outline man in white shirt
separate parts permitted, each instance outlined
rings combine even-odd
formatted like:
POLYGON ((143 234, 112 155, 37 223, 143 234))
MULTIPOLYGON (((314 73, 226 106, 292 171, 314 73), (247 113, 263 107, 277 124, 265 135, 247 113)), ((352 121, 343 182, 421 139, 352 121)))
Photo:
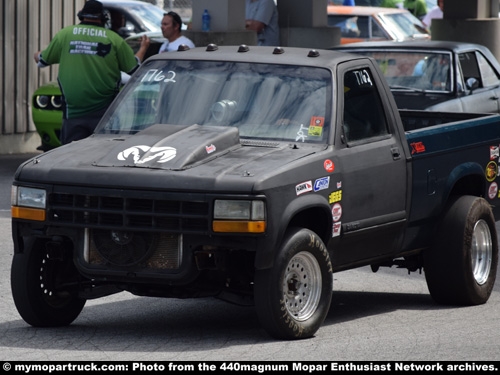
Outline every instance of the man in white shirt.
POLYGON ((426 28, 430 30, 432 19, 439 18, 439 19, 443 18, 443 14, 444 0, 437 0, 437 5, 430 10, 423 19, 422 21, 426 28))
POLYGON ((180 17, 177 13, 170 11, 172 12, 165 13, 161 24, 161 28, 163 36, 168 40, 162 44, 159 50, 159 53, 173 51, 177 51, 179 46, 182 44, 186 45, 190 48, 194 48, 195 46, 193 42, 188 38, 182 35, 181 30, 182 25, 182 21, 180 17))

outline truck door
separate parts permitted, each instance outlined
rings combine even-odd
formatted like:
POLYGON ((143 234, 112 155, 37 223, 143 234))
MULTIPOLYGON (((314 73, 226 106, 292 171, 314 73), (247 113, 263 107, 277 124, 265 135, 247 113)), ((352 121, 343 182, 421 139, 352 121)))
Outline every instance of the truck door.
POLYGON ((335 152, 338 157, 336 167, 340 167, 342 194, 332 194, 331 205, 340 204, 342 211, 340 241, 332 241, 334 262, 337 265, 374 259, 395 252, 399 248, 406 219, 407 185, 407 167, 404 147, 402 141, 405 137, 398 113, 394 113, 395 103, 387 93, 388 87, 382 84, 381 77, 369 64, 353 66, 352 62, 339 66, 337 80, 339 96, 337 105, 339 109, 336 119, 335 152), (334 202, 339 196, 342 200, 334 202))

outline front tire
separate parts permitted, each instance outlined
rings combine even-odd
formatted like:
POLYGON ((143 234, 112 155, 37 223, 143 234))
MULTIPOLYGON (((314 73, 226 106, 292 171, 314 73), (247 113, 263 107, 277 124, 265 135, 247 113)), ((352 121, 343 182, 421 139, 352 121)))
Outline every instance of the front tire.
POLYGON ((456 305, 476 305, 486 303, 490 296, 495 282, 498 262, 498 243, 494 217, 490 206, 485 199, 472 196, 462 196, 450 203, 446 210, 439 227, 435 245, 424 253, 424 267, 427 284, 432 297, 437 303, 456 305))
POLYGON ((45 245, 47 241, 31 238, 25 239, 24 253, 15 253, 12 264, 11 273, 11 289, 16 308, 23 319, 29 324, 36 327, 52 327, 69 325, 76 319, 87 301, 78 297, 78 282, 79 274, 74 265, 71 256, 66 255, 56 259, 51 259, 45 245))
POLYGON ((323 241, 313 232, 307 229, 294 229, 287 232, 281 247, 277 253, 273 268, 257 271, 255 277, 255 305, 259 320, 264 329, 273 337, 277 339, 299 339, 312 337, 321 326, 329 310, 332 296, 333 280, 331 261, 323 241))

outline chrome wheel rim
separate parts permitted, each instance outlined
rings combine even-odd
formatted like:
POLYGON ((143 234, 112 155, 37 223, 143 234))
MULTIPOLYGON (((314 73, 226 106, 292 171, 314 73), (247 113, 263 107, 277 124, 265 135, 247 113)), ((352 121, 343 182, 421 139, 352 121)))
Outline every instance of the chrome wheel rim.
POLYGON ((310 318, 317 309, 321 298, 322 278, 320 265, 314 256, 308 252, 298 252, 289 262, 285 271, 283 286, 284 301, 287 312, 298 321, 304 321, 310 318))
POLYGON ((478 220, 475 225, 473 232, 471 248, 471 261, 472 269, 475 281, 480 285, 482 285, 487 282, 491 268, 493 253, 493 245, 490 230, 487 222, 483 220, 478 220))

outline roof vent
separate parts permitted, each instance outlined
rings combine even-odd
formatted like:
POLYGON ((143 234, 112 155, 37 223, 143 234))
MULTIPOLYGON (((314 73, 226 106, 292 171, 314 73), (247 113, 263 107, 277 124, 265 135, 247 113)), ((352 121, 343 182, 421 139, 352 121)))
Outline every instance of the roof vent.
POLYGON ((250 50, 248 46, 249 45, 243 45, 245 44, 241 45, 240 45, 238 49, 238 52, 248 52, 250 50))
POLYGON ((319 55, 319 51, 315 50, 310 50, 308 54, 308 57, 319 57, 320 53, 319 55))
POLYGON ((185 44, 180 44, 177 50, 178 51, 186 51, 190 49, 189 46, 188 46, 185 44))

